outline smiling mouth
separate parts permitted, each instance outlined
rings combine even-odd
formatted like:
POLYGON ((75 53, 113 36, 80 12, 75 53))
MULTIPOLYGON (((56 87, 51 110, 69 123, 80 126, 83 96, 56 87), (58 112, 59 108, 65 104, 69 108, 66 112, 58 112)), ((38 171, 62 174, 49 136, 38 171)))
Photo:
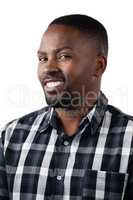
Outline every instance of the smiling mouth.
POLYGON ((64 85, 65 85, 64 81, 60 80, 62 81, 58 80, 50 80, 52 81, 47 81, 44 86, 45 91, 48 92, 57 92, 64 89, 64 85))

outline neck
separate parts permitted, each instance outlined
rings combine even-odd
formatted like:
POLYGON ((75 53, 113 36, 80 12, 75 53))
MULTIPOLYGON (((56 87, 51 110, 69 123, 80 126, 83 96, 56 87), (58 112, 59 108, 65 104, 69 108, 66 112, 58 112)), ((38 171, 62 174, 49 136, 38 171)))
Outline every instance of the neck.
POLYGON ((94 105, 90 107, 89 107, 74 109, 57 108, 55 109, 58 114, 59 117, 61 121, 65 134, 68 134, 66 135, 70 136, 74 135, 77 131, 80 124, 80 122, 82 118, 83 117, 91 110, 94 105))
POLYGON ((88 98, 88 102, 87 103, 80 107, 76 107, 72 108, 73 107, 67 108, 55 108, 56 112, 57 112, 60 119, 62 123, 63 129, 64 127, 64 132, 68 135, 70 136, 71 135, 75 134, 78 129, 78 128, 80 124, 81 118, 85 116, 92 108, 96 102, 98 97, 99 91, 98 91, 94 93, 93 92, 91 97, 92 98, 88 98), (93 95, 94 94, 96 95, 93 95))

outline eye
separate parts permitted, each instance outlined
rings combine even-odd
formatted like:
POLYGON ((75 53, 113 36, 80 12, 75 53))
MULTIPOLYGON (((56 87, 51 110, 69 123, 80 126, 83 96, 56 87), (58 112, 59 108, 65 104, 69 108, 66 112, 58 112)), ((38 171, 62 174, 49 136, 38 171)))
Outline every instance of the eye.
POLYGON ((71 59, 73 57, 71 55, 67 54, 62 54, 60 55, 59 55, 58 59, 61 61, 66 61, 71 59))
POLYGON ((46 63, 48 60, 48 58, 46 57, 39 57, 39 62, 42 63, 46 63))

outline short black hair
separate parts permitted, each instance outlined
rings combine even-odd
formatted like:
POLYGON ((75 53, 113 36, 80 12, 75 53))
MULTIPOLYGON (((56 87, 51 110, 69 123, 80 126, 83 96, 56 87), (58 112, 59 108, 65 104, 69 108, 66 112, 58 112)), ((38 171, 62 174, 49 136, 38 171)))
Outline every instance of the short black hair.
POLYGON ((53 20, 49 25, 49 26, 58 24, 63 25, 73 26, 74 27, 85 33, 89 33, 88 34, 96 39, 99 49, 100 53, 105 56, 107 57, 108 53, 108 37, 107 32, 104 26, 100 22, 93 18, 89 16, 80 14, 74 14, 70 15, 67 15, 59 17, 53 20))

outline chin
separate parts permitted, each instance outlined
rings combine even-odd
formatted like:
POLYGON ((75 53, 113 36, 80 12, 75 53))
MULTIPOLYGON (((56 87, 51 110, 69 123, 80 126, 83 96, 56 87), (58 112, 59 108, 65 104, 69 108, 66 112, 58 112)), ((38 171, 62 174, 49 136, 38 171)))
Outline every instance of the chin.
POLYGON ((71 106, 71 100, 63 97, 57 98, 58 97, 53 98, 46 96, 46 101, 49 106, 56 108, 70 108, 71 106))

